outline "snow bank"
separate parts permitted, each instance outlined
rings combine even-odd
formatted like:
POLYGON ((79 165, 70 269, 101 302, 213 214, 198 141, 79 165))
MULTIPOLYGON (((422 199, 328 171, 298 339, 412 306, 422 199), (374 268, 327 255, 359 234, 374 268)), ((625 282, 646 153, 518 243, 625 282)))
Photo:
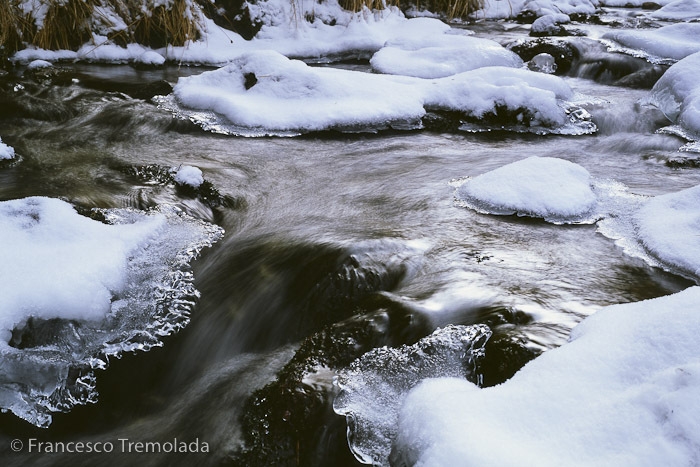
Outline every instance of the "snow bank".
POLYGON ((441 34, 428 37, 410 38, 389 42, 373 56, 370 63, 377 72, 425 78, 435 78, 444 77, 483 67, 492 66, 521 67, 524 63, 515 53, 503 47, 495 41, 466 36, 441 34))
POLYGON ((578 165, 562 159, 543 157, 530 157, 469 179, 458 188, 457 197, 463 201, 466 206, 479 212, 490 214, 531 216, 543 218, 555 223, 590 222, 595 221, 596 196, 592 188, 593 182, 589 173, 586 169, 578 165))
POLYGON ((339 69, 311 67, 300 61, 291 60, 270 50, 241 55, 229 65, 220 69, 180 79, 169 102, 179 114, 190 118, 208 129, 225 133, 246 135, 291 134, 332 129, 347 131, 374 131, 385 128, 419 128, 427 110, 462 112, 467 117, 482 119, 501 111, 511 113, 512 123, 530 127, 547 127, 552 131, 570 131, 566 100, 573 97, 572 89, 560 78, 526 70, 502 67, 486 67, 443 78, 428 80, 411 77, 373 74, 339 69))
POLYGON ((528 364, 510 380, 499 386, 481 389, 466 381, 457 379, 427 380, 408 394, 400 413, 397 436, 392 453, 392 465, 453 466, 482 465, 515 466, 581 466, 604 465, 627 466, 694 465, 700 450, 700 364, 697 357, 700 353, 698 309, 700 288, 695 287, 674 295, 642 302, 607 307, 587 319, 572 331, 570 343, 545 353, 528 364))
POLYGON ((658 107, 670 121, 678 124, 698 139, 700 139, 700 81, 698 81, 698 73, 700 69, 700 51, 683 59, 672 66, 668 70, 657 82, 652 89, 648 103, 658 107))
POLYGON ((8 410, 38 426, 47 426, 51 421, 51 412, 69 410, 72 406, 96 400, 93 368, 106 368, 109 356, 118 356, 124 351, 146 350, 161 343, 160 339, 186 325, 197 294, 188 264, 204 247, 209 246, 223 235, 220 228, 189 217, 173 207, 163 206, 149 212, 126 209, 99 211, 110 225, 79 215, 68 203, 56 199, 35 197, 0 202, 0 281, 3 285, 0 304, 0 409, 8 410))
POLYGON ((15 156, 15 152, 14 148, 3 143, 1 137, 0 140, 0 160, 6 160, 13 159, 15 156))
POLYGON ((568 15, 575 14, 585 14, 590 15, 595 13, 599 4, 598 0, 485 0, 485 5, 483 9, 478 11, 472 15, 476 18, 498 19, 513 18, 524 12, 530 12, 537 17, 560 14, 568 15))
POLYGON ((652 30, 621 30, 611 31, 603 35, 603 39, 614 41, 622 46, 622 48, 612 46, 613 50, 617 50, 645 58, 653 62, 674 61, 680 60, 692 54, 700 51, 700 23, 679 23, 652 30))

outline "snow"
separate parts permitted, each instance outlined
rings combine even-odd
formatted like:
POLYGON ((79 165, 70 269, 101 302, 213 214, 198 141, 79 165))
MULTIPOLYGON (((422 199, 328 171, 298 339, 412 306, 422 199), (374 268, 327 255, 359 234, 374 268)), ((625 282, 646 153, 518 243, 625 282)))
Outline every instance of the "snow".
POLYGON ((666 5, 650 14, 650 17, 663 20, 671 20, 688 21, 700 18, 700 0, 677 0, 666 4, 666 5))
POLYGON ((498 19, 509 18, 513 18, 517 16, 522 12, 529 11, 533 13, 538 17, 561 14, 567 15, 576 14, 594 14, 598 6, 598 0, 485 0, 485 5, 483 9, 478 11, 472 15, 476 18, 498 19))
POLYGON ((4 291, 0 298, 0 346, 5 346, 10 339, 12 329, 30 317, 99 320, 104 319, 110 308, 112 297, 124 289, 126 268, 130 254, 163 227, 164 218, 156 216, 132 225, 109 226, 79 215, 68 203, 50 198, 34 197, 0 203, 0 262, 0 278, 4 291))
POLYGON ((616 30, 603 34, 603 39, 615 41, 624 47, 622 50, 656 61, 665 59, 673 61, 681 60, 689 55, 700 51, 700 23, 680 23, 661 27, 657 29, 647 30, 616 30))
POLYGON ((560 28, 560 24, 570 23, 570 17, 565 14, 557 13, 559 14, 548 14, 540 17, 534 21, 531 28, 531 32, 540 34, 553 35, 559 32, 560 28))
POLYGON ((524 63, 516 54, 506 49, 496 42, 491 40, 459 35, 451 35, 441 34, 428 37, 412 37, 401 40, 390 41, 372 57, 370 63, 375 70, 381 73, 393 74, 426 78, 435 78, 444 77, 479 68, 489 66, 521 67, 524 63))
POLYGON ((409 393, 400 412, 397 436, 392 454, 392 465, 442 466, 446 465, 553 466, 582 466, 603 465, 628 466, 695 465, 700 447, 700 363, 699 321, 697 315, 700 287, 693 287, 677 294, 641 302, 606 307, 584 321, 572 333, 569 343, 543 354, 525 366, 510 380, 498 386, 482 389, 462 379, 428 379, 409 393))
POLYGON ((199 168, 187 165, 172 169, 175 172, 174 179, 177 184, 184 185, 188 185, 194 188, 198 188, 204 181, 202 172, 199 168))
POLYGON ((48 68, 53 66, 51 62, 44 60, 34 60, 28 64, 27 69, 31 70, 36 69, 44 68, 48 68))
POLYGON ((514 214, 539 217, 559 223, 564 222, 575 222, 590 218, 595 209, 597 199, 592 187, 592 180, 588 171, 579 165, 562 159, 534 156, 507 165, 467 180, 457 189, 457 196, 469 207, 483 213, 507 215, 514 214))
POLYGON ((647 102, 658 107, 671 122, 677 123, 700 139, 700 83, 697 78, 700 67, 700 51, 685 58, 670 67, 654 86, 647 102))
POLYGON ((6 160, 13 159, 15 156, 15 151, 13 147, 9 146, 2 142, 2 140, 0 137, 0 160, 6 160))
POLYGON ((51 198, 34 197, 0 202, 0 282, 4 285, 0 298, 0 402, 0 410, 9 411, 37 426, 47 427, 51 422, 51 412, 69 410, 76 405, 97 401, 96 382, 92 369, 107 367, 110 357, 162 345, 161 339, 186 326, 197 294, 189 264, 204 247, 210 246, 223 235, 221 228, 187 216, 175 206, 161 205, 147 212, 130 209, 110 209, 97 211, 110 224, 102 223, 78 214, 69 203, 51 198))
POLYGON ((572 89, 560 78, 522 69, 499 67, 486 67, 443 78, 431 79, 366 73, 340 69, 311 67, 303 62, 289 59, 273 51, 261 51, 242 55, 226 67, 178 80, 173 94, 177 111, 211 129, 238 134, 270 134, 299 133, 332 129, 351 131, 373 131, 389 127, 418 128, 427 110, 456 111, 480 119, 502 106, 513 112, 521 112, 522 124, 555 128, 568 124, 564 101, 573 97, 572 89), (212 112, 214 116, 201 113, 212 112))
POLYGON ((637 234, 646 250, 663 263, 692 276, 700 279, 700 185, 679 192, 658 196, 646 202, 644 206, 635 214, 634 219, 637 226, 637 234))

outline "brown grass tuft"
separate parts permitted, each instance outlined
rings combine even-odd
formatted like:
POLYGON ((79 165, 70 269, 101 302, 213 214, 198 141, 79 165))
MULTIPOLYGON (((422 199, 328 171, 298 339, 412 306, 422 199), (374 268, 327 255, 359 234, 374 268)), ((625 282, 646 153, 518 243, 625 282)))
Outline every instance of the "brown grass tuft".
POLYGON ((98 0, 65 0, 51 2, 42 27, 34 36, 26 39, 37 47, 50 50, 69 49, 76 49, 92 38, 89 21, 98 0))
POLYGON ((199 36, 199 31, 197 24, 199 13, 190 9, 184 0, 173 0, 171 8, 167 9, 163 6, 159 6, 146 13, 140 12, 132 26, 134 40, 139 43, 154 48, 164 47, 168 45, 180 46, 189 40, 196 40, 199 36))

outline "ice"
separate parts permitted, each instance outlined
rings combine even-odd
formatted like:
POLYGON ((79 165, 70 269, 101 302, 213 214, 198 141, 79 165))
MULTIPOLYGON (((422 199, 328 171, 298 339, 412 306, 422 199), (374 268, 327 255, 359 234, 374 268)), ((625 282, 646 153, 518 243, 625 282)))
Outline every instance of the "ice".
POLYGON ((700 362, 700 342, 697 338, 700 328, 697 312, 700 301, 700 288, 693 287, 678 294, 641 302, 606 307, 582 322, 572 333, 569 343, 543 354, 523 367, 512 379, 498 386, 482 389, 462 379, 427 379, 410 393, 402 404, 398 424, 398 433, 391 455, 392 465, 451 466, 482 465, 514 466, 531 465, 544 466, 620 466, 695 465, 700 447, 700 362))
POLYGON ((653 87, 649 98, 647 102, 659 108, 670 121, 679 125, 688 132, 687 136, 695 140, 700 139, 700 83, 698 79, 698 70, 700 70, 700 51, 683 59, 672 66, 668 70, 653 87))
POLYGON ((95 401, 93 369, 106 367, 109 356, 119 356, 123 351, 145 350, 161 344, 160 338, 185 326, 198 293, 193 286, 189 263, 204 247, 209 246, 223 234, 220 228, 189 217, 176 208, 165 205, 148 212, 126 209, 94 211, 96 216, 105 218, 107 224, 80 215, 66 202, 51 198, 33 197, 0 203, 0 280, 4 288, 0 298, 0 353, 3 363, 0 373, 0 407, 38 426, 47 426, 51 421, 51 412, 68 410, 75 405, 95 401))
POLYGON ((487 66, 494 66, 521 67, 524 62, 514 53, 492 40, 459 35, 449 35, 441 34, 428 37, 412 37, 389 42, 373 56, 370 62, 373 68, 380 73, 414 76, 422 78, 440 78, 487 66))
POLYGON ((198 188, 204 181, 202 172, 199 168, 187 165, 182 165, 184 166, 177 167, 173 169, 174 174, 174 179, 177 184, 184 185, 188 185, 194 188, 198 188))
MULTIPOLYGON (((286 135, 325 130, 358 131, 376 131, 388 128, 421 128, 421 118, 429 111, 444 111, 459 112, 467 118, 496 120, 503 127, 518 125, 526 131, 560 132, 569 131, 573 121, 567 113, 570 106, 566 100, 574 97, 571 88, 560 78, 522 69, 503 67, 485 67, 443 78, 429 79, 391 75, 383 75, 339 69, 312 67, 298 60, 291 60, 273 51, 261 51, 242 55, 226 67, 178 80, 172 96, 160 104, 212 131, 250 136, 269 135, 286 135), (505 121, 497 120, 505 115, 505 121)), ((581 132, 592 132, 596 128, 589 122, 582 122, 581 132)))
POLYGON ((548 74, 551 74, 555 72, 557 68, 556 62, 553 56, 547 53, 541 53, 534 56, 528 63, 528 67, 530 70, 548 74))
POLYGON ((507 165, 467 180, 457 190, 457 197, 468 207, 482 213, 505 215, 517 214, 523 216, 539 217, 554 223, 594 222, 597 218, 596 202, 597 198, 593 188, 593 181, 588 171, 579 165, 562 159, 534 156, 507 165))
POLYGON ((13 159, 15 156, 15 152, 14 148, 2 142, 2 140, 0 137, 0 160, 6 160, 13 159))
POLYGON ((616 30, 603 34, 603 39, 614 41, 622 46, 613 47, 613 50, 625 52, 645 58, 655 63, 672 63, 700 51, 700 23, 681 23, 650 30, 616 30))
POLYGON ((398 411, 409 391, 423 379, 441 376, 457 376, 469 378, 476 382, 478 378, 474 371, 475 362, 483 357, 484 345, 492 333, 486 325, 465 326, 449 325, 422 339, 412 346, 404 345, 398 348, 383 347, 369 352, 351 364, 349 368, 340 373, 336 381, 341 391, 334 401, 334 412, 346 416, 348 423, 348 439, 352 452, 360 462, 376 465, 388 465, 387 461, 396 432, 398 411))

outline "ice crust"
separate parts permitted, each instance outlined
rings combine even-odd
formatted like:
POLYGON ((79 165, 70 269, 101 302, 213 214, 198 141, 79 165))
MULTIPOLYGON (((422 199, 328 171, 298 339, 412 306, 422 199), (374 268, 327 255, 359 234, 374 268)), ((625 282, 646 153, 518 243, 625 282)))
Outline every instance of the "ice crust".
POLYGON ((198 293, 194 287, 189 263, 203 249, 219 239, 223 232, 219 227, 189 217, 175 207, 164 205, 148 212, 126 209, 97 210, 110 225, 80 215, 66 202, 51 198, 33 197, 0 203, 0 282, 4 285, 0 298, 0 354, 3 364, 0 374, 0 407, 38 426, 48 426, 51 422, 51 412, 71 410, 72 406, 96 401, 94 369, 106 368, 109 358, 128 351, 145 350, 161 344, 161 338, 185 326, 198 293))
POLYGON ((483 357, 484 346, 491 335, 489 328, 484 325, 465 326, 449 325, 420 340, 414 345, 395 348, 382 347, 369 352, 354 362, 336 378, 336 384, 341 390, 334 402, 334 411, 348 419, 348 438, 351 450, 360 462, 375 465, 388 465, 387 461, 396 432, 396 425, 399 409, 408 392, 423 379, 443 375, 465 377, 477 382, 478 376, 474 370, 476 361, 483 357))
POLYGON ((392 465, 451 466, 484 465, 513 466, 575 466, 610 465, 621 466, 694 465, 700 450, 700 372, 697 306, 700 301, 700 287, 693 287, 674 295, 641 302, 606 307, 585 320, 573 330, 569 343, 543 354, 525 366, 510 380, 498 386, 482 389, 463 379, 446 378, 426 380, 412 391, 401 405, 397 437, 392 454, 392 465))

